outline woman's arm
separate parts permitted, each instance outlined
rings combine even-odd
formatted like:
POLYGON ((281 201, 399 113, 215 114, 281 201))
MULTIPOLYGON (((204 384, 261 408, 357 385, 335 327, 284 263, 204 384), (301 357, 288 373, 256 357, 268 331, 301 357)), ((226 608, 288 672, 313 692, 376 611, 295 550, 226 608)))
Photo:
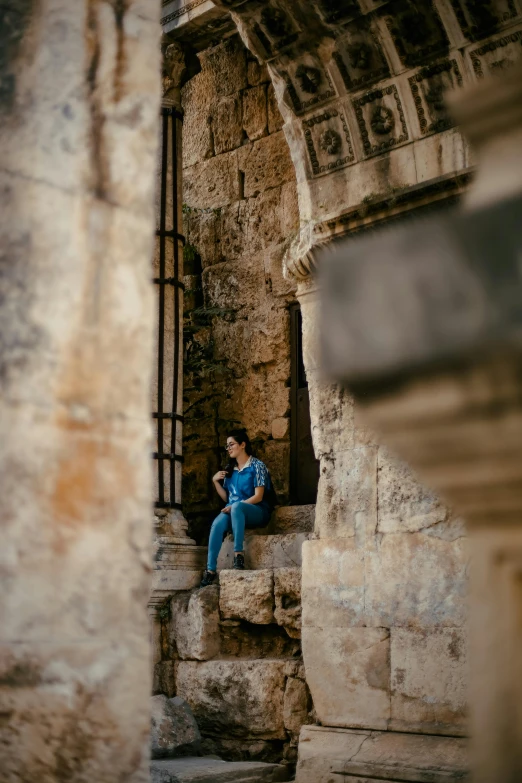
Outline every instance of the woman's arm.
POLYGON ((228 498, 227 492, 223 487, 220 482, 226 477, 226 471, 221 470, 217 472, 213 477, 213 483, 216 490, 221 499, 225 502, 227 502, 228 498))
POLYGON ((257 504, 261 502, 263 498, 265 489, 264 485, 259 487, 255 487, 254 495, 243 502, 251 504, 257 504))

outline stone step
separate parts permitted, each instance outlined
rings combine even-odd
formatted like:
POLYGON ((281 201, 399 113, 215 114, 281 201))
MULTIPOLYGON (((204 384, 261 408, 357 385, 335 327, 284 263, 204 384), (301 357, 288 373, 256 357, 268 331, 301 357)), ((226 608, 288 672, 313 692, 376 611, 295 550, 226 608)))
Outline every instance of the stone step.
POLYGON ((272 514, 270 521, 267 527, 256 532, 260 535, 267 534, 309 533, 312 533, 314 529, 315 513, 315 504, 310 505, 290 506, 283 506, 276 508, 272 514))
MULTIPOLYGON (((301 551, 303 542, 311 537, 312 533, 295 533, 268 535, 259 535, 255 530, 247 530, 245 534, 245 567, 250 570, 271 569, 295 567, 301 567, 302 561, 301 551)), ((234 549, 232 536, 228 535, 223 545, 218 560, 218 571, 225 569, 231 569, 233 565, 234 549)))
POLYGON ((187 757, 181 758, 151 761, 151 783, 272 783, 289 780, 289 772, 286 766, 259 762, 227 762, 215 757, 187 757))

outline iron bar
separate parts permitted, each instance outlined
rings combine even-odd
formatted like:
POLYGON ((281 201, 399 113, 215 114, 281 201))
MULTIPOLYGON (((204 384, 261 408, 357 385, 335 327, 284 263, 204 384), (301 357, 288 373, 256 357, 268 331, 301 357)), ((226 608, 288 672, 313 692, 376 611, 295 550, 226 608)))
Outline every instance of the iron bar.
POLYGON ((180 324, 182 298, 185 287, 180 277, 180 247, 185 246, 185 237, 179 232, 178 151, 178 124, 182 119, 182 115, 171 107, 162 109, 162 123, 159 227, 156 231, 159 255, 159 276, 153 278, 153 283, 159 286, 158 301, 158 348, 157 387, 158 391, 157 408, 152 414, 157 423, 157 451, 151 455, 158 465, 158 496, 155 504, 156 508, 181 509, 181 500, 176 489, 176 463, 183 463, 183 456, 176 451, 178 424, 183 422, 183 416, 180 410, 179 390, 180 354, 182 347, 180 343, 182 332, 180 324), (166 310, 166 286, 170 286, 173 293, 173 369, 171 410, 164 411, 165 380, 165 351, 169 349, 165 342, 166 336, 165 314, 166 310), (169 176, 171 176, 172 196, 172 226, 168 227, 168 198, 169 176), (170 450, 164 451, 164 436, 168 437, 163 421, 170 421, 170 450), (172 240, 172 253, 167 253, 167 240, 172 240), (170 464, 165 472, 165 461, 170 464))

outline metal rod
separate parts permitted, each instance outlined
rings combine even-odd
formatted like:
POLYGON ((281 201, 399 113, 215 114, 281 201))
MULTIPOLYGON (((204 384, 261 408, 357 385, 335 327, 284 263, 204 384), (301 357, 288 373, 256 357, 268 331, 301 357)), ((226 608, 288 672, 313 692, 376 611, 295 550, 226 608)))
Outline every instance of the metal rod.
MULTIPOLYGON (((179 247, 178 234, 178 195, 178 182, 177 123, 181 123, 181 118, 175 115, 171 117, 172 161, 172 223, 174 238, 174 265, 173 276, 176 281, 180 281, 179 247)), ((180 299, 183 293, 179 287, 174 287, 174 369, 172 411, 178 414, 179 398, 179 364, 181 347, 180 342, 180 299)), ((171 482, 170 489, 170 502, 178 502, 182 499, 177 497, 175 467, 176 462, 172 461, 170 467, 171 482)), ((172 421, 171 430, 171 452, 176 452, 177 431, 178 419, 176 418, 172 421)))
MULTIPOLYGON (((158 450, 163 450, 163 398, 164 376, 164 332, 165 310, 165 287, 160 285, 158 308, 159 315, 158 334, 158 366, 157 389, 157 408, 158 414, 157 432, 158 450)), ((165 243, 166 191, 167 187, 168 143, 167 131, 168 127, 168 115, 162 111, 162 147, 161 170, 160 215, 159 258, 159 278, 165 278, 165 243)), ((164 466, 162 460, 158 460, 158 492, 159 502, 164 502, 164 466)))

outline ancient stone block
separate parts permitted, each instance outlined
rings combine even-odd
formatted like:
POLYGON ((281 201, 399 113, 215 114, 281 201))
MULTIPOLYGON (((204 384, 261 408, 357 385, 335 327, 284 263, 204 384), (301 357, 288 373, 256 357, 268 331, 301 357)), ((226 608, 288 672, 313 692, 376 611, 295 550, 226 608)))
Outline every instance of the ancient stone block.
POLYGON ((239 196, 239 180, 236 153, 228 153, 196 164, 184 170, 183 199, 189 207, 204 208, 218 208, 237 200, 239 196))
POLYGON ((220 621, 221 655, 226 657, 258 659, 267 658, 290 658, 300 654, 300 641, 289 637, 284 629, 274 624, 266 625, 259 625, 237 620, 224 620, 220 621))
POLYGON ((319 459, 326 455, 336 454, 353 448, 354 444, 353 425, 353 399, 348 390, 333 384, 326 384, 317 377, 315 373, 309 373, 310 414, 312 423, 312 434, 315 455, 319 459))
POLYGON ((170 699, 163 695, 151 696, 151 757, 157 759, 185 755, 198 755, 201 741, 201 735, 188 703, 178 696, 170 699))
POLYGON ((242 308, 253 308, 259 306, 265 296, 265 285, 263 268, 252 266, 239 262, 225 262, 227 263, 216 264, 204 270, 202 277, 208 300, 209 306, 218 307, 230 311, 236 311, 242 308))
POLYGON ((378 525, 377 529, 379 533, 416 532, 442 522, 447 518, 447 511, 434 493, 424 487, 406 464, 396 458, 387 450, 381 447, 378 453, 377 478, 378 484, 378 525))
POLYGON ((287 437, 289 432, 289 418, 280 417, 273 420, 272 425, 272 437, 277 440, 278 439, 283 439, 287 437))
POLYGON ((321 466, 321 480, 319 486, 316 508, 316 525, 322 536, 329 538, 340 537, 355 537, 358 546, 364 546, 366 541, 373 536, 377 523, 377 449, 373 447, 361 447, 356 449, 341 452, 323 460, 321 466))
POLYGON ((303 680, 292 678, 288 678, 286 684, 284 696, 283 712, 285 728, 290 732, 294 734, 298 734, 303 724, 307 722, 309 716, 310 698, 307 686, 303 680))
POLYGON ((247 87, 247 74, 246 51, 238 35, 233 36, 217 46, 207 49, 201 56, 202 68, 210 74, 210 85, 214 95, 221 97, 236 93, 247 87))
POLYGON ((257 140, 265 135, 267 131, 267 113, 266 90, 266 85, 260 84, 259 86, 253 87, 243 93, 243 127, 248 137, 252 141, 257 140))
POLYGON ((190 167, 198 162, 213 156, 214 152, 210 118, 212 101, 214 100, 210 80, 209 72, 201 72, 188 81, 182 91, 182 102, 184 110, 182 151, 183 155, 183 168, 190 167))
POLYGON ((301 632, 301 568, 276 568, 274 571, 274 589, 275 605, 274 616, 277 623, 284 627, 289 636, 293 638, 300 638, 301 632))
POLYGON ((151 762, 151 783, 215 783, 219 781, 226 783, 245 783, 245 781, 255 781, 259 783, 275 783, 279 781, 285 781, 289 779, 289 771, 287 767, 281 764, 244 761, 226 761, 213 757, 190 758, 169 760, 158 760, 151 762))
POLYGON ((283 127, 284 121, 279 109, 277 102, 273 85, 270 83, 267 89, 267 105, 268 129, 270 134, 278 132, 283 127))
POLYGON ((466 613, 467 575, 467 558, 463 540, 448 541, 419 533, 385 535, 376 550, 366 552, 365 569, 367 622, 377 626, 414 626, 418 628, 431 628, 435 626, 460 627, 464 625, 466 613))
POLYGON ((284 534, 292 532, 302 532, 304 533, 313 532, 314 527, 315 509, 315 505, 303 505, 301 506, 281 506, 273 511, 267 531, 271 534, 284 534))
POLYGON ((189 212, 184 215, 184 228, 188 243, 194 247, 201 260, 202 269, 206 267, 223 260, 223 256, 221 246, 221 218, 217 211, 205 212, 189 212))
POLYGON ((302 618, 303 626, 312 627, 346 627, 366 625, 365 602, 365 590, 364 551, 355 547, 354 539, 344 538, 342 539, 324 539, 305 542, 303 546, 302 595, 302 618))
POLYGON ((267 68, 265 64, 259 64, 257 60, 253 59, 247 61, 247 72, 248 82, 250 86, 256 86, 263 83, 270 82, 270 79, 267 68))
POLYGON ((302 639, 307 681, 319 720, 329 726, 354 726, 386 729, 390 718, 390 702, 389 683, 390 677, 389 644, 389 630, 381 628, 327 628, 303 626, 302 639))
POLYGON ((391 628, 391 729, 401 731, 417 731, 456 734, 466 731, 466 709, 468 680, 467 659, 467 636, 464 628, 446 628, 421 631, 415 629, 391 628))
POLYGON ((296 783, 330 783, 338 770, 342 769, 344 774, 359 782, 378 779, 384 783, 400 780, 465 780, 468 775, 468 740, 451 737, 424 736, 417 734, 355 730, 330 729, 322 726, 304 726, 301 732, 299 750, 299 761, 296 774, 296 783))
POLYGON ((170 637, 172 643, 181 659, 207 660, 219 654, 219 612, 218 587, 213 585, 195 591, 189 594, 175 594, 171 601, 170 637))
POLYGON ((233 150, 242 145, 243 136, 241 96, 234 95, 222 99, 213 107, 211 124, 214 142, 214 150, 216 155, 233 150))
POLYGON ((271 570, 244 571, 222 570, 219 577, 220 587, 219 606, 223 618, 242 619, 253 623, 266 624, 273 622, 273 575, 271 570))
POLYGON ((174 697, 176 693, 175 684, 175 665, 173 660, 166 660, 160 661, 154 665, 153 682, 153 695, 163 694, 170 698, 174 697))
POLYGON ((216 660, 204 662, 179 662, 177 670, 177 682, 178 694, 189 702, 202 732, 210 736, 217 735, 248 737, 263 739, 284 739, 283 697, 285 684, 284 661, 272 660, 235 660, 229 661, 216 660))
POLYGON ((244 174, 244 197, 248 198, 257 194, 262 191, 283 184, 281 183, 295 179, 295 173, 288 146, 283 134, 280 131, 239 150, 238 155, 238 162, 239 168, 244 174))
MULTIPOLYGON (((291 533, 284 535, 257 535, 255 531, 248 531, 245 537, 245 563, 248 569, 267 569, 301 567, 301 551, 303 543, 309 538, 309 534, 303 533, 291 533)), ((218 561, 218 568, 231 568, 233 563, 233 543, 231 539, 224 542, 218 561)))
POLYGON ((297 187, 295 182, 288 182, 282 186, 281 193, 281 228, 285 238, 296 234, 299 227, 299 209, 297 187))

